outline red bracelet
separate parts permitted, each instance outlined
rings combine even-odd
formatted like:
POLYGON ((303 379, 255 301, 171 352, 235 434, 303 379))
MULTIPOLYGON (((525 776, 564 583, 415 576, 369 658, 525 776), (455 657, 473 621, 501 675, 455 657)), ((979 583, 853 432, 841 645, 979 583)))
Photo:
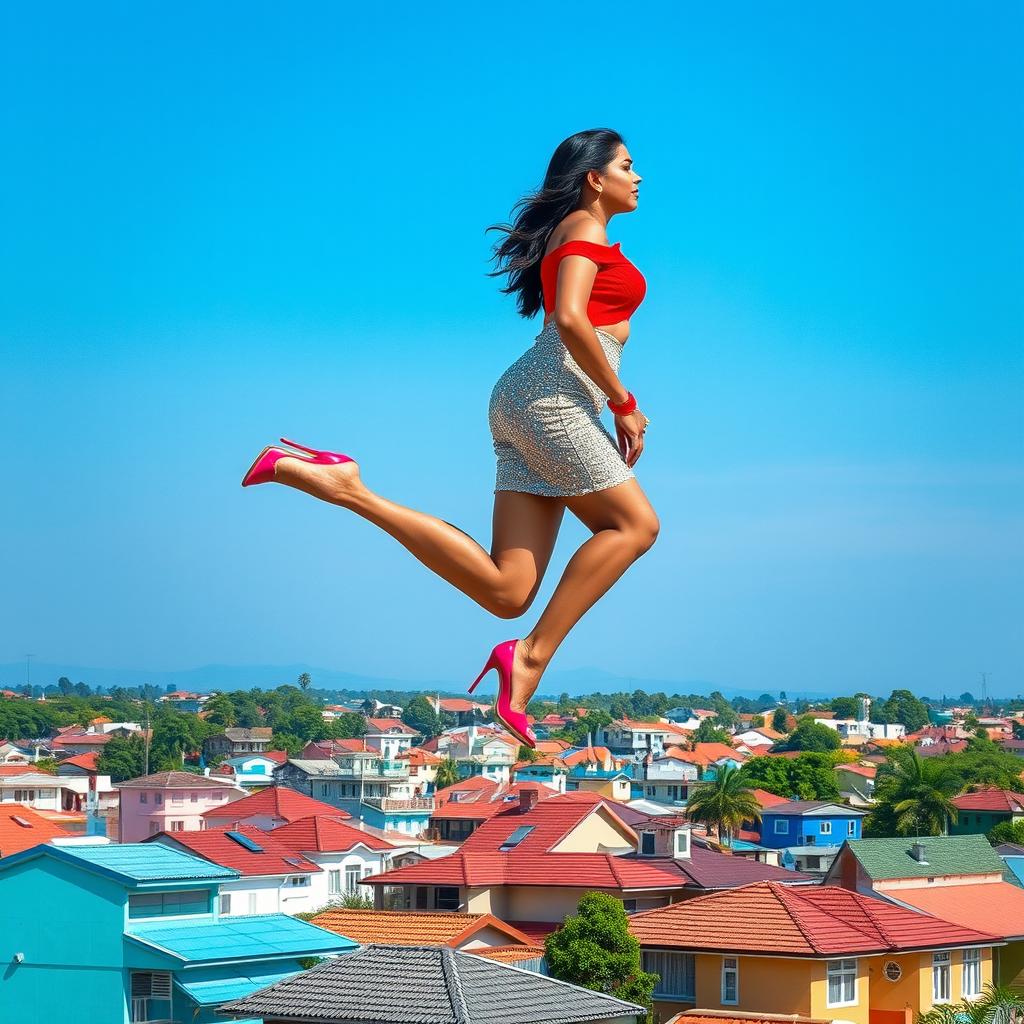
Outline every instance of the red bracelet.
POLYGON ((628 415, 637 409, 637 401, 631 392, 627 392, 628 397, 626 401, 620 404, 613 403, 610 399, 607 402, 608 408, 616 415, 628 415))

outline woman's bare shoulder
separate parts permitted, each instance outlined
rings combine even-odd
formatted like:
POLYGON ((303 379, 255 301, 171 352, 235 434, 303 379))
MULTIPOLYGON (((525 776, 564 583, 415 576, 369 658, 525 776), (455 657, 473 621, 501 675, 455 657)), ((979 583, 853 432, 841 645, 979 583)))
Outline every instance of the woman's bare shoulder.
POLYGON ((548 252, 570 241, 584 241, 604 246, 608 245, 606 230, 594 219, 581 211, 575 211, 560 222, 552 231, 547 248, 548 252))

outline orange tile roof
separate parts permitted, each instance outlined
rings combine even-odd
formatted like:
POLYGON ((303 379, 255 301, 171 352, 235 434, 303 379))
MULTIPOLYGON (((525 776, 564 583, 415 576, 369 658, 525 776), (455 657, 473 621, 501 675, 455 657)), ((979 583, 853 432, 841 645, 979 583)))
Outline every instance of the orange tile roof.
POLYGON ((736 1012, 696 1009, 682 1012, 670 1018, 667 1024, 832 1024, 831 1020, 806 1017, 799 1015, 745 1012, 736 1012))
POLYGON ((70 765, 81 768, 87 771, 96 771, 99 754, 94 751, 71 756, 60 761, 58 767, 65 765, 70 765))
POLYGON ((836 765, 835 771, 848 771, 866 778, 875 778, 877 774, 877 766, 872 765, 868 766, 854 763, 846 763, 836 765))
POLYGON ((400 719, 388 718, 373 718, 367 717, 365 720, 367 724, 366 733, 372 733, 381 732, 383 733, 396 731, 408 735, 418 735, 417 731, 404 723, 400 719))
POLYGON ((711 762, 724 757, 732 758, 741 762, 745 760, 744 755, 731 746, 720 742, 699 742, 694 744, 694 752, 711 762))
POLYGON ((987 945, 1000 940, 990 932, 955 926, 946 921, 835 886, 792 887, 768 880, 731 890, 716 892, 630 917, 630 930, 644 946, 756 954, 775 954, 812 957, 888 952, 979 944, 987 945))
POLYGON ((6 857, 47 842, 52 838, 72 835, 68 831, 53 823, 31 809, 20 804, 0 804, 0 857, 6 857))
POLYGON ((525 961, 542 958, 545 954, 545 946, 527 945, 521 946, 498 946, 470 949, 465 951, 482 957, 504 963, 515 964, 525 961))
POLYGON ((562 759, 567 766, 571 767, 583 763, 604 763, 611 757, 609 749, 603 746, 594 746, 591 748, 587 748, 565 755, 562 759))
POLYGON ((946 921, 996 934, 1003 938, 1024 938, 1024 889, 1003 881, 986 883, 973 883, 927 888, 900 889, 895 895, 899 900, 946 921))
POLYGON ((412 765, 416 765, 431 766, 440 764, 443 759, 437 754, 419 747, 408 749, 408 751, 397 754, 397 759, 403 760, 412 765))
POLYGON ((28 774, 48 774, 34 764, 12 764, 10 765, 0 765, 0 777, 10 776, 10 777, 28 774))
POLYGON ((788 797, 782 797, 759 788, 754 788, 751 791, 762 808, 767 808, 790 802, 788 797))
POLYGON ((433 945, 455 948, 486 928, 498 930, 510 940, 503 949, 514 944, 527 947, 531 941, 524 933, 488 913, 481 914, 448 912, 385 911, 381 910, 337 908, 325 911, 311 920, 312 924, 351 939, 361 944, 376 943, 405 946, 433 945))

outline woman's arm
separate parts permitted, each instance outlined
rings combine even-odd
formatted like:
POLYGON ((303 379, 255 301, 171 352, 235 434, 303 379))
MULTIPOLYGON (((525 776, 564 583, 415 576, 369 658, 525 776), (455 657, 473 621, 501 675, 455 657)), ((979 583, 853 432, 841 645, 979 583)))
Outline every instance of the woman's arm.
POLYGON ((628 400, 628 393, 609 363, 586 312, 591 292, 598 268, 597 264, 584 255, 566 255, 560 260, 557 279, 554 319, 562 340, 578 365, 612 402, 620 404, 628 400))
MULTIPOLYGON (((615 404, 620 405, 628 400, 629 392, 623 385, 609 363, 586 312, 598 268, 596 263, 585 256, 573 254, 561 258, 558 271, 554 319, 561 338, 570 354, 583 371, 615 404)), ((624 459, 631 468, 643 453, 646 418, 638 407, 632 413, 614 416, 618 446, 624 459)))

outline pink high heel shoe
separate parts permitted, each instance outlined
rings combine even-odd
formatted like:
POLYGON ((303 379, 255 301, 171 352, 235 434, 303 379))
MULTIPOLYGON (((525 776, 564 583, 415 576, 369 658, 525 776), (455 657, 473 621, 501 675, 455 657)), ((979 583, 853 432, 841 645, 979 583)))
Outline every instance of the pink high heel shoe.
POLYGON ((299 451, 308 453, 309 457, 303 456, 294 451, 275 446, 268 446, 257 456, 242 480, 242 487, 274 481, 276 463, 283 457, 299 458, 308 463, 323 465, 331 465, 354 461, 345 454, 316 450, 299 444, 282 437, 280 441, 299 451))
POLYGON ((498 644, 492 649, 487 662, 479 675, 470 686, 468 692, 472 693, 486 673, 493 668, 499 673, 499 691, 494 707, 494 717, 514 736, 522 743, 531 748, 536 748, 536 737, 530 728, 527 715, 512 709, 510 705, 512 668, 516 646, 519 641, 515 639, 498 644))

